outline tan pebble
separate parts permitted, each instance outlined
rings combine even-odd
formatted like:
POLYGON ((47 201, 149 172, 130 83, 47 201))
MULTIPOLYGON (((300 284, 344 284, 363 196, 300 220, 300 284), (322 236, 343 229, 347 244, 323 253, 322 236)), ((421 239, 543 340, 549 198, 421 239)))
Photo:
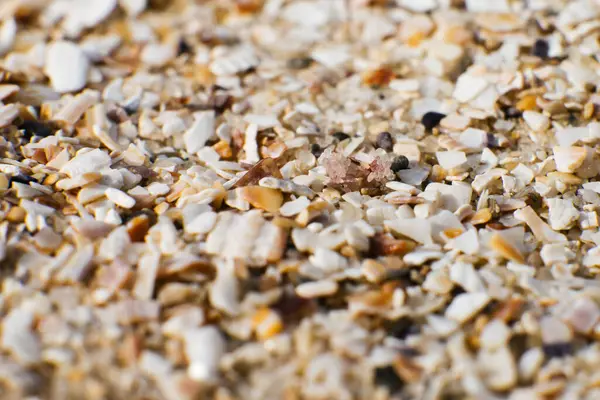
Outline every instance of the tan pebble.
POLYGON ((8 189, 9 185, 9 181, 5 174, 4 173, 0 173, 0 190, 4 190, 8 189))
POLYGON ((16 206, 10 209, 6 217, 6 219, 10 222, 16 223, 20 223, 24 221, 26 213, 26 212, 23 208, 16 206))
MULTIPOLYGON (((582 179, 570 173, 561 172, 557 171, 553 171, 553 172, 548 173, 547 177, 554 180, 559 181, 562 183, 569 185, 578 185, 582 183, 582 179)), ((536 183, 538 180, 538 178, 536 178, 536 183)))
POLYGON ((490 221, 492 217, 492 213, 490 209, 488 208, 483 208, 474 213, 471 217, 469 221, 471 224, 476 225, 482 224, 486 223, 490 221))
POLYGON ((353 258, 358 257, 357 250, 355 249, 351 246, 343 246, 340 250, 340 254, 348 258, 353 258))
POLYGON ((150 227, 150 222, 148 216, 144 215, 140 215, 131 219, 127 224, 127 231, 132 242, 140 242, 144 241, 144 239, 150 227))
POLYGON ((386 269, 384 265, 372 259, 366 259, 362 264, 362 273, 369 282, 376 283, 380 282, 384 280, 386 276, 386 269))
POLYGON ((510 260, 521 264, 525 263, 525 259, 522 253, 516 248, 511 244, 506 241, 498 232, 492 235, 489 243, 490 247, 494 250, 500 255, 510 260))
POLYGON ((165 202, 163 202, 154 207, 154 212, 158 215, 160 215, 166 212, 169 208, 169 204, 165 202))
POLYGON ((278 212, 279 209, 283 203, 283 195, 279 190, 257 186, 247 186, 242 189, 241 193, 243 198, 256 208, 262 209, 269 212, 274 213, 278 212))
POLYGON ((421 378, 422 373, 422 369, 414 362, 409 358, 405 356, 399 356, 394 362, 393 366, 399 377, 404 381, 409 383, 416 382, 421 378))
POLYGON ((505 322, 510 322, 517 318, 520 314, 522 309, 525 304, 525 300, 521 298, 517 297, 512 297, 505 302, 501 304, 500 308, 494 313, 493 317, 504 321, 505 322))
POLYGON ((590 102, 589 102, 585 104, 582 115, 584 119, 588 120, 588 119, 592 118, 593 115, 595 111, 595 107, 594 103, 590 102))
POLYGON ((262 308, 257 310, 252 319, 252 325, 258 339, 261 340, 266 340, 278 334, 283 331, 283 324, 280 316, 274 311, 268 308, 262 308))
POLYGON ((53 185, 60 179, 60 175, 56 173, 54 173, 49 175, 44 179, 43 184, 46 185, 53 185))
POLYGON ((457 237, 461 235, 464 231, 463 229, 459 228, 451 228, 444 230, 443 233, 446 237, 452 239, 457 237))
POLYGON ((439 165, 434 165, 432 168, 431 175, 430 173, 431 181, 434 182, 443 182, 444 180, 447 176, 447 172, 439 165))
POLYGON ((370 86, 384 86, 388 85, 391 80, 395 78, 395 74, 390 68, 386 67, 381 67, 374 70, 367 71, 363 74, 362 79, 364 84, 370 86))
POLYGON ((232 150, 229 144, 225 141, 222 140, 212 146, 215 151, 219 154, 221 158, 226 159, 231 158, 233 154, 232 150))
POLYGON ((237 10, 241 13, 251 14, 259 12, 263 6, 263 0, 238 0, 235 2, 237 10))
POLYGON ((36 149, 31 157, 31 159, 32 159, 41 164, 45 164, 47 163, 46 154, 44 150, 40 149, 36 149))
POLYGON ((523 111, 533 110, 537 108, 537 96, 535 95, 527 95, 520 99, 515 106, 518 110, 523 111))

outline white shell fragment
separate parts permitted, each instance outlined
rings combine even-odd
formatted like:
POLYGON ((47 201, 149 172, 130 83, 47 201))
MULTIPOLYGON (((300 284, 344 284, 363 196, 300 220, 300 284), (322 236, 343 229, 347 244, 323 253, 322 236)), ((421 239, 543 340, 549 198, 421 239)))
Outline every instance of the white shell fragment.
POLYGON ((550 127, 550 119, 546 116, 540 113, 532 111, 526 111, 523 113, 523 117, 527 125, 533 130, 537 132, 542 132, 546 130, 550 127))
POLYGON ((79 154, 65 164, 60 171, 68 175, 73 178, 88 172, 97 172, 110 165, 111 159, 107 153, 99 149, 95 149, 82 154, 79 154))
POLYGON ((3 348, 11 352, 18 359, 27 364, 36 363, 41 361, 41 345, 38 338, 33 331, 33 324, 35 315, 29 310, 23 309, 16 309, 3 318, 1 343, 3 348))
POLYGON ((476 315, 482 308, 486 306, 491 299, 487 293, 483 292, 477 292, 475 293, 464 293, 457 295, 446 310, 445 315, 447 318, 463 323, 476 315))
POLYGON ((215 116, 213 111, 198 112, 195 116, 195 120, 191 127, 183 135, 187 153, 194 153, 200 150, 205 144, 208 139, 214 134, 215 126, 215 116))
POLYGON ((81 89, 86 85, 89 66, 89 62, 87 57, 83 51, 74 42, 59 41, 50 44, 48 47, 44 69, 45 74, 49 77, 53 89, 60 93, 73 92, 81 89))
POLYGON ((214 383, 218 376, 218 364, 225 350, 225 342, 222 335, 217 328, 210 326, 199 328, 187 330, 184 334, 185 352, 186 356, 189 361, 188 376, 194 380, 209 383, 214 383))

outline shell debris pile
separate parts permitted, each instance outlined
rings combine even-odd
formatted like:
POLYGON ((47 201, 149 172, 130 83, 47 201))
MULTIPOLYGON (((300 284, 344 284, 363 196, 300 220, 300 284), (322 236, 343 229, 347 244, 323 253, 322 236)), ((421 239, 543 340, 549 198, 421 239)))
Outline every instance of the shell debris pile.
POLYGON ((276 400, 283 399, 599 399, 600 337, 600 61, 600 0, 2 0, 0 4, 0 388, 1 398, 56 399, 276 400))

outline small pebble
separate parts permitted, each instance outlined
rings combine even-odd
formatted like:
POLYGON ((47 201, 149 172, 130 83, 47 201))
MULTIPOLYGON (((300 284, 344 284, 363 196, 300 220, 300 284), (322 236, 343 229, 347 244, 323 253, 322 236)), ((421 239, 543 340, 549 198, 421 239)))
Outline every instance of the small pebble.
POLYGON ((435 112, 428 112, 423 115, 422 119, 422 123, 428 131, 439 125, 440 121, 444 118, 446 117, 446 115, 441 113, 435 112))
POLYGON ((350 136, 346 134, 343 132, 335 132, 332 136, 337 139, 337 140, 341 142, 342 141, 348 139, 350 136))
POLYGON ((537 39, 532 48, 532 55, 539 57, 544 60, 548 58, 549 46, 549 45, 546 40, 542 39, 537 39))
POLYGON ((54 130, 47 124, 39 121, 28 120, 23 122, 19 127, 19 129, 24 130, 25 135, 28 137, 35 136, 46 137, 54 134, 54 130))
POLYGON ((36 182, 37 184, 37 180, 34 178, 26 175, 20 174, 19 175, 11 176, 9 180, 10 180, 10 183, 15 182, 24 184, 28 184, 32 182, 36 182))
POLYGON ((323 152, 323 150, 319 144, 315 143, 312 143, 310 149, 311 153, 316 157, 320 157, 323 152))
POLYGON ((310 66, 313 60, 309 57, 297 57, 291 59, 287 61, 287 67, 291 69, 295 69, 297 70, 304 69, 310 66))
POLYGON ((178 44, 178 46, 177 55, 188 54, 192 52, 192 47, 183 39, 181 39, 178 44))
POLYGON ((407 169, 409 166, 409 161, 407 157, 403 155, 400 155, 395 158, 392 163, 391 167, 390 167, 393 172, 397 172, 401 170, 407 169))
POLYGON ((379 134, 376 140, 376 147, 379 148, 383 149, 386 151, 392 151, 393 147, 393 141, 392 137, 390 133, 386 131, 384 131, 379 134))
POLYGON ((403 387, 404 383, 397 374, 392 366, 387 366, 383 367, 375 368, 375 383, 380 386, 384 386, 389 389, 390 393, 394 393, 398 391, 403 387))
POLYGON ((505 116, 507 118, 517 118, 521 117, 522 113, 523 112, 514 107, 509 107, 504 110, 505 116))
POLYGON ((542 347, 546 356, 552 358, 557 358, 564 357, 570 355, 573 351, 573 347, 571 343, 552 343, 550 344, 544 344, 542 347))
POLYGON ((414 334, 418 334, 419 330, 419 326, 415 322, 415 321, 408 317, 402 317, 398 319, 393 321, 388 321, 384 326, 386 329, 388 336, 392 336, 396 338, 401 340, 405 339, 407 335, 414 334))

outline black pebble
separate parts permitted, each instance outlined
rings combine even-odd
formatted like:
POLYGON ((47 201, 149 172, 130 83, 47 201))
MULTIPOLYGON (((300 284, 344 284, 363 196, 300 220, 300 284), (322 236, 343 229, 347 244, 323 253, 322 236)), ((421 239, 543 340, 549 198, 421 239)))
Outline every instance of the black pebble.
POLYGON ((390 168, 393 172, 397 172, 401 170, 407 169, 409 166, 409 161, 407 157, 402 155, 395 157, 390 168))
POLYGON ((337 140, 341 142, 342 141, 348 139, 350 136, 346 134, 343 132, 335 132, 332 136, 337 139, 337 140))
POLYGON ((46 123, 32 120, 27 120, 22 123, 19 127, 19 129, 24 130, 25 135, 29 137, 34 136, 46 137, 54 134, 54 129, 46 123))
POLYGON ((486 137, 487 141, 487 147, 490 148, 495 148, 499 147, 499 144, 497 138, 491 133, 487 133, 486 137))
POLYGON ((567 356, 573 353, 573 346, 569 343, 553 343, 551 344, 546 344, 542 346, 544 352, 547 357, 552 358, 558 358, 567 356))
POLYGON ((375 369, 375 384, 389 388, 390 393, 394 393, 398 391, 403 387, 404 383, 401 379, 397 374, 392 366, 388 366, 384 367, 380 367, 375 369))
POLYGON ((179 55, 186 54, 190 53, 192 50, 191 46, 183 39, 182 38, 179 42, 178 46, 178 50, 177 54, 179 55))
POLYGON ((310 149, 311 153, 316 157, 320 157, 323 152, 323 151, 320 145, 316 143, 312 143, 310 149))
POLYGON ((9 183, 16 182, 24 184, 28 184, 32 182, 36 182, 37 184, 37 180, 34 178, 26 175, 20 174, 19 175, 11 176, 9 180, 11 182, 9 183))
POLYGON ((392 137, 390 133, 386 131, 384 131, 379 134, 376 140, 376 145, 377 147, 385 150, 386 151, 391 151, 393 148, 393 141, 392 137))
POLYGON ((428 131, 429 130, 430 130, 437 126, 440 122, 446 115, 441 113, 435 112, 428 112, 423 115, 422 119, 422 123, 428 131))
POLYGON ((414 334, 418 334, 419 330, 419 326, 411 319, 407 317, 402 317, 393 321, 386 321, 384 324, 384 328, 386 329, 388 336, 392 336, 399 339, 405 339, 409 335, 414 334))
POLYGON ((547 59, 548 58, 549 46, 546 40, 542 39, 537 39, 532 48, 532 55, 539 57, 543 59, 547 59))

